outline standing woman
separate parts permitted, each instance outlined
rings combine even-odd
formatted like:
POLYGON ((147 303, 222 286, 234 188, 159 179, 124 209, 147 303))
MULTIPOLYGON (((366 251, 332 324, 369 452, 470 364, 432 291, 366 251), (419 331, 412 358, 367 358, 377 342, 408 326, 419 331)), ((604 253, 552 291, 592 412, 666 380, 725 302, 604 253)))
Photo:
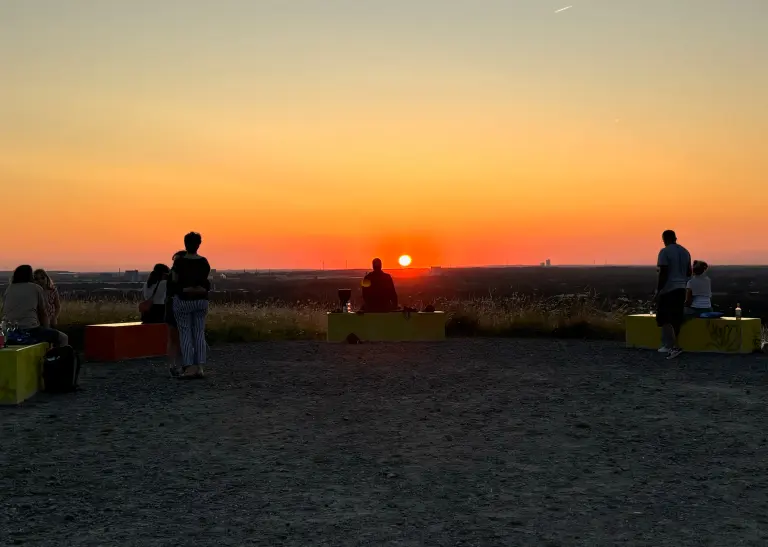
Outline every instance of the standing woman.
POLYGON ((142 323, 146 324, 155 323, 165 323, 166 301, 166 287, 170 269, 165 264, 156 264, 143 287, 143 297, 145 301, 152 301, 152 305, 148 312, 142 314, 142 323))
MULTIPOLYGON (((173 308, 173 299, 175 292, 175 286, 172 273, 169 276, 166 287, 165 314, 165 321, 168 332, 167 349, 168 363, 171 377, 178 377, 180 373, 178 363, 180 355, 180 347, 178 326, 176 320, 173 308)), ((174 254, 172 258, 172 263, 175 264, 178 258, 182 257, 186 254, 186 250, 181 250, 174 254)))
POLYGON ((50 328, 56 330, 61 307, 59 293, 50 277, 44 269, 38 269, 34 271, 34 281, 42 287, 44 294, 47 314, 50 328))
POLYGON ((202 241, 200 234, 191 231, 184 238, 186 253, 174 262, 171 277, 174 292, 173 301, 174 313, 178 327, 183 365, 181 379, 203 378, 203 366, 206 361, 205 323, 208 310, 208 294, 210 290, 210 282, 208 278, 211 268, 206 258, 199 255, 198 251, 202 241))

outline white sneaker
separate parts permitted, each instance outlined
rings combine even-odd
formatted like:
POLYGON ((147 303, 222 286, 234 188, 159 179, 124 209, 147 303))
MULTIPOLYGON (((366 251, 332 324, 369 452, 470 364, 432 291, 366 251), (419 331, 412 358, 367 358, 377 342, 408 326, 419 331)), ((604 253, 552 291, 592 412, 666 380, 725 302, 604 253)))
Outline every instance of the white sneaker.
POLYGON ((682 354, 683 353, 682 349, 678 348, 675 348, 671 350, 667 356, 666 359, 670 360, 675 358, 682 354))
POLYGON ((663 346, 657 350, 660 353, 670 353, 671 349, 665 346, 663 346))

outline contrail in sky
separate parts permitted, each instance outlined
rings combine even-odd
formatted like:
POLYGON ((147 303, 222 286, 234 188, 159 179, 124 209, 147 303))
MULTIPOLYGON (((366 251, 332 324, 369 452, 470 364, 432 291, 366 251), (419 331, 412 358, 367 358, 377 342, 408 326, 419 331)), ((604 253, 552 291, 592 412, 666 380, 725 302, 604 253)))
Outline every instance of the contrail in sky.
POLYGON ((572 8, 574 6, 570 5, 556 10, 555 11, 554 13, 559 13, 568 9, 572 8))

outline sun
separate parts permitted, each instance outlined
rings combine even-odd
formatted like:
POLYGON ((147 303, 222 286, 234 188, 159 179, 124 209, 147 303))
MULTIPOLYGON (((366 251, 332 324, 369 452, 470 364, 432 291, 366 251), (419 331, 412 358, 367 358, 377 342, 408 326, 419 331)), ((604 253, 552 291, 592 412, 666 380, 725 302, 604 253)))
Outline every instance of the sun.
POLYGON ((412 260, 410 256, 408 255, 403 255, 399 257, 398 261, 400 265, 400 266, 405 267, 409 266, 411 264, 412 260))

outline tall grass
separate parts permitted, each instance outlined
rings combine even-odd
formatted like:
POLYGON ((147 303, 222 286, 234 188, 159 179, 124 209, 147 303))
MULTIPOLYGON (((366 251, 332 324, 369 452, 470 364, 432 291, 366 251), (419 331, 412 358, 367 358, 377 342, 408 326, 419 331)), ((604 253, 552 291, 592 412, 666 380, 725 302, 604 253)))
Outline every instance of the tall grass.
MULTIPOLYGON (((622 339, 624 334, 624 318, 627 314, 648 309, 648 303, 636 302, 633 306, 627 301, 613 303, 599 300, 595 293, 547 298, 539 298, 522 295, 502 298, 488 297, 469 300, 453 300, 445 299, 435 302, 435 307, 446 312, 446 331, 449 336, 534 336, 603 339, 622 339)), ((243 342, 265 340, 311 340, 324 338, 326 330, 326 311, 331 307, 310 302, 293 304, 281 303, 258 305, 231 303, 221 304, 211 303, 207 326, 207 335, 210 342, 243 342)), ((59 320, 59 327, 67 332, 80 331, 87 325, 92 324, 138 321, 139 317, 136 302, 101 300, 62 301, 62 310, 59 320)))
POLYGON ((612 303, 599 300, 595 294, 567 295, 550 298, 540 298, 524 295, 502 298, 486 297, 468 301, 444 300, 438 303, 438 308, 446 310, 448 315, 447 334, 454 336, 535 336, 569 338, 610 339, 624 339, 624 319, 627 314, 649 309, 646 303, 637 303, 633 308, 624 303, 612 303))

